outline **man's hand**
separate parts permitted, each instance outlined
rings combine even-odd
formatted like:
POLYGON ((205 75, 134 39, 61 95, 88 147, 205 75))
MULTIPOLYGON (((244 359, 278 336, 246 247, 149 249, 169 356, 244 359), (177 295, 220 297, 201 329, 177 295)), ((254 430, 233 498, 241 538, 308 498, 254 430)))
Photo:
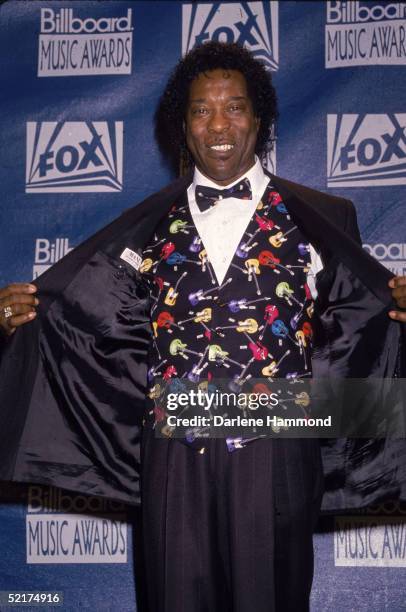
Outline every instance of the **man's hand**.
POLYGON ((396 276, 389 281, 389 287, 392 288, 392 295, 397 304, 398 308, 403 309, 403 312, 398 310, 389 312, 389 316, 394 319, 401 322, 406 322, 406 276, 396 276))
POLYGON ((36 315, 35 308, 39 303, 38 299, 34 295, 37 290, 35 286, 30 284, 14 283, 0 289, 0 329, 7 335, 12 335, 17 327, 34 319, 36 315))

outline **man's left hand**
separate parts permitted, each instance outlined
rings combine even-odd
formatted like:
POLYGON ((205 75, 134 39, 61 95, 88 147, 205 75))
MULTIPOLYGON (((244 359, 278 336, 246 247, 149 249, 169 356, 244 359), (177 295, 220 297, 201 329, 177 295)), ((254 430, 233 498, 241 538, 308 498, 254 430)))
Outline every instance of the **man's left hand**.
POLYGON ((406 276, 396 276, 389 281, 389 286, 392 290, 392 295, 397 305, 401 310, 393 310, 388 313, 391 318, 401 322, 406 322, 406 276))

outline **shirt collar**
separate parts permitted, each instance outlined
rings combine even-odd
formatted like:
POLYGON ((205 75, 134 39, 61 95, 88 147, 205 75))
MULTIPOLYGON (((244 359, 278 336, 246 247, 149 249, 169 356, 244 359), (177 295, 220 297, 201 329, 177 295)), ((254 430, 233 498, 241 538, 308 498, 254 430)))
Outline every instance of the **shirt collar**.
POLYGON ((193 194, 197 185, 201 185, 215 188, 226 189, 236 184, 245 178, 248 178, 250 182, 253 195, 258 193, 262 196, 265 174, 258 157, 255 155, 255 163, 245 174, 229 184, 220 186, 216 183, 202 174, 197 167, 195 167, 193 179, 191 186, 193 189, 193 194))

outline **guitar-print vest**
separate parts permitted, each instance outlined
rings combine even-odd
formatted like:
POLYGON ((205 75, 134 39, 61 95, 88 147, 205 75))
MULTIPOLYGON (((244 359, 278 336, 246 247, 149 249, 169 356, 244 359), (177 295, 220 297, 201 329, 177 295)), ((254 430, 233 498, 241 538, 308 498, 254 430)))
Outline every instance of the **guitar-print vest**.
POLYGON ((310 252, 307 240, 293 223, 278 192, 270 183, 246 229, 223 282, 219 286, 211 264, 193 221, 186 198, 174 204, 170 213, 157 227, 152 242, 144 249, 141 270, 150 287, 152 299, 151 318, 154 336, 150 352, 149 375, 150 397, 154 402, 150 412, 160 422, 165 416, 164 409, 160 402, 159 386, 155 386, 156 377, 167 381, 183 378, 196 383, 220 378, 229 380, 229 388, 236 393, 247 380, 273 377, 294 378, 311 376, 311 362, 310 358, 312 331, 310 320, 313 308, 310 291, 306 283, 306 273, 310 264, 310 252))

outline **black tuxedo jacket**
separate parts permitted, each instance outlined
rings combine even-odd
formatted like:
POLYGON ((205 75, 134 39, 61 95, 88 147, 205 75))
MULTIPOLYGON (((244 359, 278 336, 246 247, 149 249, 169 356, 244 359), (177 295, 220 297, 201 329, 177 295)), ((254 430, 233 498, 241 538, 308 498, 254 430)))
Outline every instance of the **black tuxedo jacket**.
MULTIPOLYGON (((37 319, 20 328, 4 346, 0 369, 0 479, 53 485, 83 493, 106 496, 133 504, 139 503, 139 450, 146 385, 147 357, 150 335, 148 294, 139 274, 119 257, 126 247, 140 254, 158 222, 191 183, 191 175, 178 180, 125 213, 71 252, 37 280, 40 302, 37 319)), ((394 306, 387 284, 391 274, 361 248, 354 209, 349 201, 327 195, 277 177, 272 178, 295 222, 320 252, 325 266, 317 279, 318 298, 315 307, 317 331, 312 361, 314 377, 342 378, 390 377, 403 375, 402 326, 388 317, 387 311, 394 306)), ((406 480, 406 446, 403 440, 358 440, 341 439, 325 442, 323 451, 326 480, 325 509, 332 510, 364 506, 386 497, 403 497, 406 480)))

